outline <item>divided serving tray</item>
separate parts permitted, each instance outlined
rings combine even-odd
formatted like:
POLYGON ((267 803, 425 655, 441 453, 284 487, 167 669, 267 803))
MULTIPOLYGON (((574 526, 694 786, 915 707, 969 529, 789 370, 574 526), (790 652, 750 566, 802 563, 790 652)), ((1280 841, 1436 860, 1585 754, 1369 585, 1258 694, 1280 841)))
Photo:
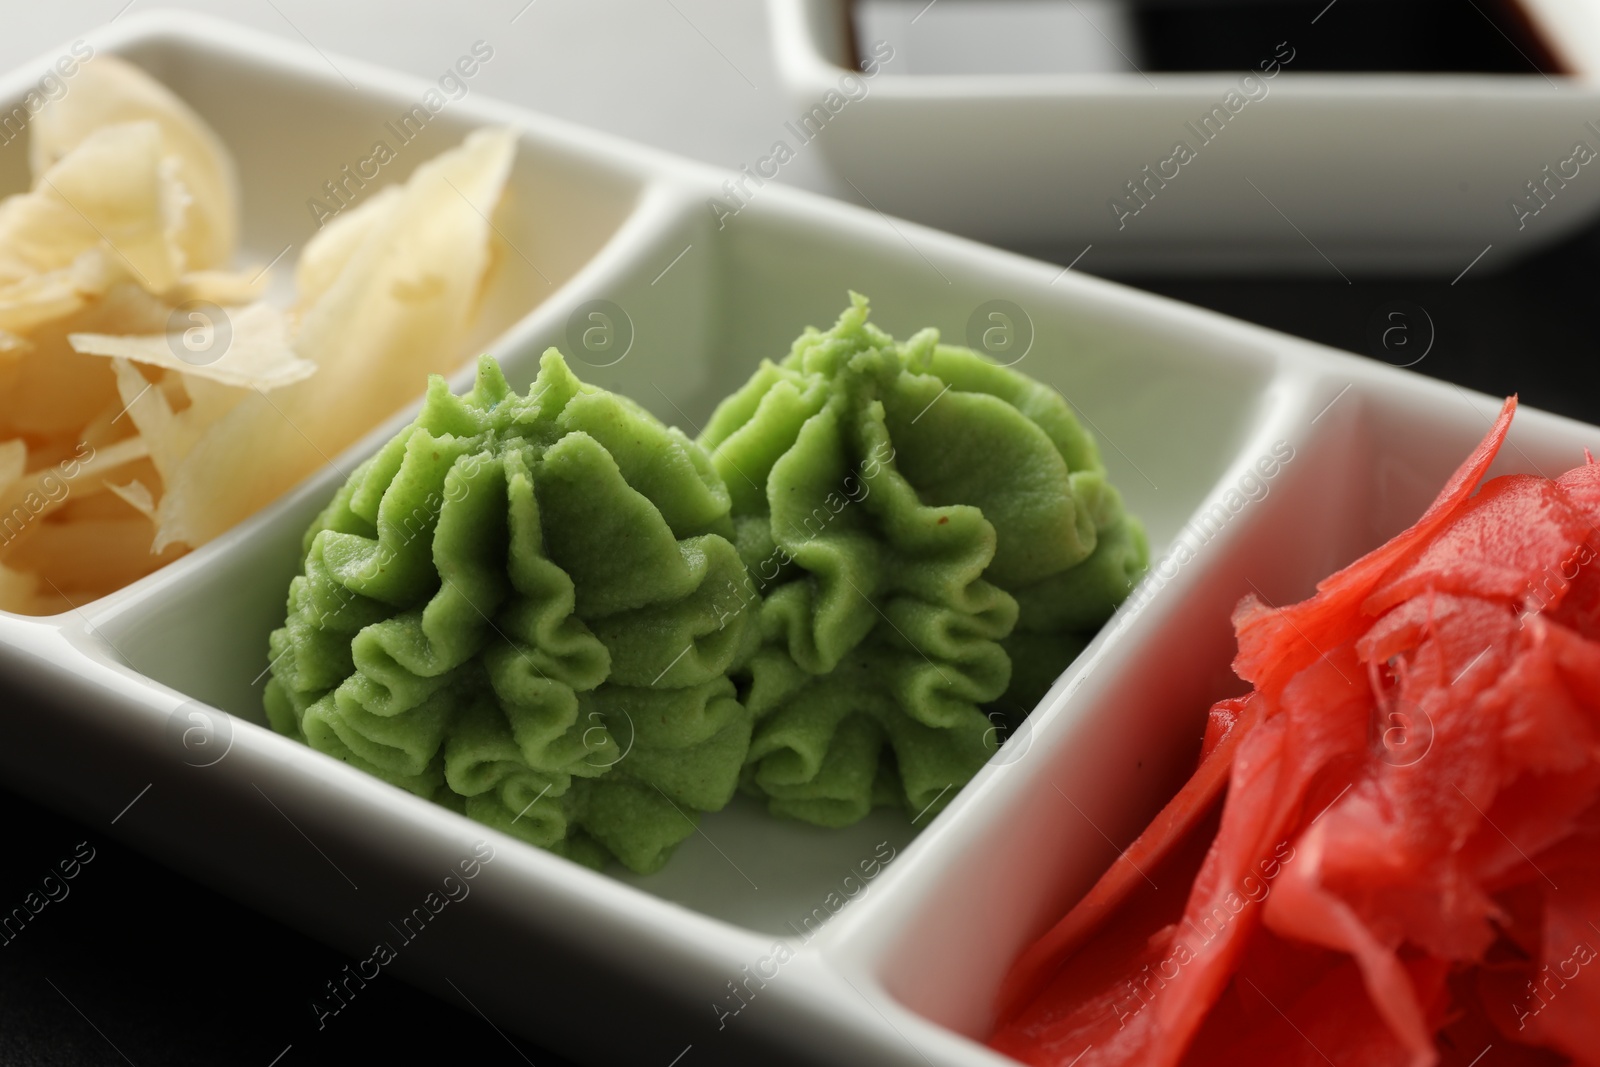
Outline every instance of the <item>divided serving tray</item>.
MULTIPOLYGON (((411 416, 402 412, 268 510, 120 593, 49 619, 0 616, 0 773, 9 784, 365 961, 379 940, 399 944, 389 970, 583 1062, 971 1065, 1008 1063, 982 1046, 994 988, 1009 960, 1091 883, 1189 770, 1209 703, 1241 687, 1230 675, 1232 605, 1252 590, 1276 604, 1308 595, 1315 580, 1410 523, 1487 427, 1498 401, 1260 328, 769 182, 732 218, 707 210, 729 174, 472 95, 449 102, 380 178, 391 183, 477 126, 512 123, 522 134, 502 234, 515 253, 485 315, 484 342, 522 389, 547 344, 563 348, 581 377, 624 392, 693 434, 717 399, 808 324, 829 325, 853 288, 871 296, 876 321, 900 336, 931 323, 953 341, 980 344, 997 308, 1014 328, 1000 357, 1061 390, 1098 437, 1113 479, 1152 535, 1153 573, 989 765, 938 817, 917 822, 884 811, 845 832, 775 821, 743 800, 708 818, 659 875, 597 874, 423 801, 266 729, 260 703, 268 631, 280 622, 302 530, 350 469, 411 416), (469 895, 411 939, 390 932, 455 868, 483 855, 469 895), (585 349, 582 332, 597 312, 617 332, 605 350, 585 349)), ((234 152, 243 184, 245 262, 266 262, 313 232, 309 200, 432 84, 188 14, 125 18, 87 40, 140 64, 194 105, 234 152)), ((1600 430, 1525 409, 1496 470, 1563 470, 1600 445, 1600 430)), ((52 53, 0 80, 0 106, 9 111, 55 58, 52 53)), ((24 187, 23 153, 0 151, 0 188, 24 187)), ((308 1015, 331 1006, 326 989, 306 988, 308 1015)), ((205 936, 204 917, 172 937, 205 936)))

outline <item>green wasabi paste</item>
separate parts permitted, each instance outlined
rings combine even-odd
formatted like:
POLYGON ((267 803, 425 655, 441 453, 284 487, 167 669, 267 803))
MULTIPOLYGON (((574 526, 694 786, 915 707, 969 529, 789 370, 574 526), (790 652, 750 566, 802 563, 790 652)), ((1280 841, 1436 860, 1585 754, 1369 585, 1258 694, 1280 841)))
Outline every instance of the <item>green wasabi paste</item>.
POLYGON ((780 363, 764 362, 748 383, 719 407, 700 438, 731 493, 735 539, 754 585, 747 598, 760 619, 760 649, 734 673, 755 724, 743 782, 776 813, 831 827, 855 823, 877 804, 901 805, 915 818, 941 809, 997 748, 999 709, 1029 710, 1140 578, 1149 560, 1145 536, 1109 483, 1096 446, 1058 392, 924 330, 902 344, 868 322, 867 299, 852 293, 852 305, 829 332, 807 329, 780 363))
POLYGON ((779 364, 767 362, 717 409, 698 443, 621 397, 579 382, 553 348, 527 397, 512 392, 492 358, 481 358, 475 388, 458 398, 435 376, 418 419, 357 469, 305 535, 303 569, 290 585, 285 625, 271 634, 266 710, 274 728, 382 779, 592 867, 614 858, 638 873, 658 870, 704 812, 721 809, 741 785, 778 815, 843 827, 886 803, 920 818, 942 808, 995 751, 1001 731, 1032 707, 1147 567, 1145 535, 1108 482, 1096 446, 1059 393, 925 330, 900 343, 869 323, 866 299, 855 295, 831 331, 806 330, 779 364))
POLYGON ((304 571, 291 582, 286 623, 270 639, 272 674, 264 699, 273 728, 366 771, 525 840, 597 867, 610 855, 637 872, 654 871, 695 828, 696 812, 718 810, 732 797, 748 746, 751 722, 727 673, 749 653, 755 626, 725 602, 746 577, 731 537, 728 493, 700 448, 626 399, 580 383, 552 348, 528 397, 511 392, 493 359, 482 357, 473 391, 458 398, 435 376, 418 419, 357 470, 306 533, 304 571))

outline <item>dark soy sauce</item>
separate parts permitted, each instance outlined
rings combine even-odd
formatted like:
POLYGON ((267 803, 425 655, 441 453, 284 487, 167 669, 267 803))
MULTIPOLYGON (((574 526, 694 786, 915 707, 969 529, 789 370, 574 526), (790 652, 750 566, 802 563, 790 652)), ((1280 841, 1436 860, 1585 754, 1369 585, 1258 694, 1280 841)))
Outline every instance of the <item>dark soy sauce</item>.
POLYGON ((851 43, 859 56, 860 42, 869 37, 889 39, 904 58, 883 68, 894 74, 1108 71, 1183 72, 1253 70, 1285 40, 1295 48, 1294 72, 1555 74, 1563 71, 1517 0, 1232 0, 1028 0, 997 5, 986 0, 852 0, 850 21, 851 43))

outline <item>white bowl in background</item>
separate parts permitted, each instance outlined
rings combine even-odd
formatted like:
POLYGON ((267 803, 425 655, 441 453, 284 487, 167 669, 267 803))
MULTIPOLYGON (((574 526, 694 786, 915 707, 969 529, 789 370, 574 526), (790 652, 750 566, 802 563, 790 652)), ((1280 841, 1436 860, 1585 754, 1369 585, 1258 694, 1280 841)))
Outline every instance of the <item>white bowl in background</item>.
MULTIPOLYGON (((1096 878, 1131 837, 1187 773, 1209 703, 1239 686, 1230 674, 1232 604, 1252 588, 1277 603, 1309 594, 1316 579, 1409 523, 1489 424, 1493 400, 1225 317, 775 184, 719 227, 704 207, 729 174, 475 96, 443 110, 388 182, 478 125, 510 122, 522 130, 506 233, 533 270, 503 299, 493 351, 519 389, 590 301, 611 300, 635 332, 624 361, 575 369, 693 431, 719 397, 808 324, 831 323, 852 287, 873 297, 876 321, 902 335, 930 323, 957 341, 991 300, 1011 301, 1034 336, 1020 368, 1060 389, 1098 435, 1112 476, 1150 531, 1159 566, 999 754, 920 834, 888 812, 841 833, 772 819, 743 800, 706 819, 659 875, 596 873, 426 802, 265 728, 259 702, 267 634, 280 620, 303 529, 343 477, 331 466, 227 534, 114 595, 51 619, 0 615, 0 778, 27 793, 361 960, 481 841, 495 849, 470 891, 384 968, 583 1062, 738 1064, 998 1065, 1007 1062, 981 1045, 996 980, 1012 958, 1096 878), (1164 551, 1199 514, 1222 512, 1194 561, 1164 566, 1164 551), (1226 503, 1265 453, 1294 454, 1246 508, 1226 503), (215 748, 185 747, 185 728, 208 723, 215 748), (731 983, 755 993, 735 1014, 731 983)), ((312 229, 303 201, 428 84, 209 19, 154 13, 122 20, 90 41, 145 66, 201 111, 241 162, 246 255, 262 263, 312 229)), ((1600 430, 1525 410, 1498 468, 1564 469, 1600 443, 1600 430)), ((53 54, 0 80, 0 107, 21 97, 53 54)), ((347 471, 411 416, 400 414, 335 460, 347 471)), ((0 153, 0 179, 16 189, 23 175, 13 153, 0 153)), ((203 915, 171 937, 208 937, 203 915)))
MULTIPOLYGON (((1430 273, 1453 277, 1468 267, 1496 270, 1582 227, 1600 208, 1600 165, 1572 161, 1579 140, 1600 155, 1600 36, 1594 13, 1576 0, 1529 0, 1527 10, 1573 75, 1301 73, 1263 53, 1277 73, 1269 80, 1258 70, 1225 73, 879 74, 826 121, 812 148, 873 208, 978 239, 1067 257, 1092 244, 1082 265, 1099 273, 1151 273, 1296 271, 1335 280, 1361 273, 1430 273), (1200 132, 1202 118, 1220 106, 1223 116, 1200 132), (1187 163, 1173 149, 1181 139, 1194 155, 1187 163), (1245 73, 1255 74, 1260 88, 1240 89, 1245 73), (1241 104, 1224 108, 1230 90, 1241 104)), ((768 0, 775 61, 797 123, 855 71, 847 0, 768 0)), ((1294 54, 1319 32, 1310 19, 1299 37, 1290 33, 1283 55, 1294 54)))

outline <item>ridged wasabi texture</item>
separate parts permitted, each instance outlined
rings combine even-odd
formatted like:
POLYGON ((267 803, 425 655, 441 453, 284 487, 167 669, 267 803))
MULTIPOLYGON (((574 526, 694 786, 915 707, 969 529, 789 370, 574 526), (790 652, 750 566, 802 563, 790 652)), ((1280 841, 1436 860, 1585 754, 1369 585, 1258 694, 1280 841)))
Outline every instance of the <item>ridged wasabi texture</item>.
POLYGON ((764 362, 749 382, 719 406, 701 437, 731 494, 736 543, 752 578, 745 614, 759 614, 760 648, 736 674, 755 724, 743 783, 775 812, 826 826, 848 825, 880 803, 901 804, 914 816, 939 810, 993 753, 1001 733, 990 713, 1029 709, 1128 592, 1147 565, 1146 537, 1108 481, 1096 446, 1058 392, 966 349, 942 344, 931 328, 901 344, 869 322, 866 298, 851 293, 853 303, 829 332, 807 329, 780 363, 764 362))
POLYGON ((458 398, 435 376, 418 419, 355 472, 306 534, 303 572, 290 585, 286 623, 271 635, 266 708, 274 728, 386 780, 538 845, 598 867, 609 853, 636 872, 655 870, 694 829, 696 812, 720 809, 732 797, 748 747, 752 718, 736 697, 728 672, 750 655, 757 636, 753 613, 738 610, 747 572, 733 544, 729 494, 700 447, 625 399, 579 382, 552 348, 528 397, 512 392, 492 358, 480 359, 474 389, 458 398))

